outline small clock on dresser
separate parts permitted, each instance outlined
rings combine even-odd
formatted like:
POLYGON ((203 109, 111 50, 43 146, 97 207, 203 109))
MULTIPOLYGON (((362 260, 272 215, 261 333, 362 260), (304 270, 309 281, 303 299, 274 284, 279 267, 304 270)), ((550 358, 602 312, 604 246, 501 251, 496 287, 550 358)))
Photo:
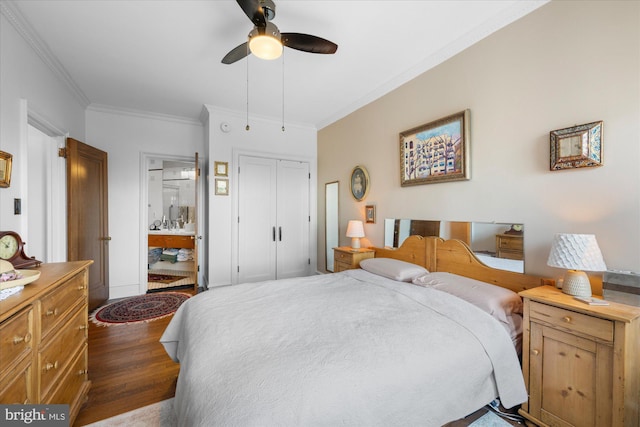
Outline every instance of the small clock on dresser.
POLYGON ((43 262, 38 260, 33 257, 29 257, 25 254, 24 249, 25 244, 19 234, 12 231, 0 231, 0 259, 5 260, 11 263, 15 269, 19 269, 39 266, 43 262))

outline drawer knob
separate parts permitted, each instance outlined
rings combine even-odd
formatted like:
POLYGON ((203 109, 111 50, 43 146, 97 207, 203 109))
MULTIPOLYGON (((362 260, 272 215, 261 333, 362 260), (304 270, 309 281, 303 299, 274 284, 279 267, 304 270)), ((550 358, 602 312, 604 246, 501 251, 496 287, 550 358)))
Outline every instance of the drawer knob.
POLYGON ((86 369, 82 369, 77 372, 78 376, 82 376, 88 373, 88 370, 86 369))
POLYGON ((59 313, 57 308, 53 309, 50 309, 46 311, 46 316, 57 316, 58 314, 59 313))
POLYGON ((53 362, 55 363, 49 363, 51 362, 46 363, 44 370, 46 371, 50 371, 52 369, 58 369, 58 361, 53 362))
POLYGON ((80 330, 84 330, 88 329, 88 325, 82 324, 84 325, 80 325, 78 329, 80 330))
POLYGON ((28 333, 23 336, 24 337, 18 336, 14 337, 13 342, 14 345, 16 345, 23 342, 25 343, 29 343, 31 341, 31 337, 32 338, 30 333, 28 333))
POLYGON ((567 323, 571 323, 571 319, 572 321, 571 317, 567 316, 565 316, 564 318, 563 316, 563 321, 567 323))
POLYGON ((532 349, 532 354, 536 356, 539 355, 540 351, 539 353, 539 350, 535 349, 533 351, 532 349))
POLYGON ((80 290, 84 290, 86 287, 85 285, 81 285, 76 289, 80 290))

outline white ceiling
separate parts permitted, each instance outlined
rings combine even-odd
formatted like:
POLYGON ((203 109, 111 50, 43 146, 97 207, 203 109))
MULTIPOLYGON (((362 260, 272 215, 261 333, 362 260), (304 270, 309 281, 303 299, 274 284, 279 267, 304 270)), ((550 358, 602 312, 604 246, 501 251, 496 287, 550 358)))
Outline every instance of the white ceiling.
POLYGON ((221 59, 230 50, 245 41, 252 24, 234 0, 195 1, 183 0, 68 0, 5 1, 5 11, 9 10, 51 65, 89 108, 147 112, 198 120, 204 104, 246 113, 248 80, 248 114, 282 120, 283 80, 285 122, 324 127, 443 61, 495 31, 544 4, 546 0, 525 1, 515 0, 443 0, 386 1, 378 0, 276 0, 277 10, 273 21, 282 32, 300 32, 322 37, 339 44, 335 55, 311 54, 285 48, 284 68, 281 60, 266 61, 251 57, 229 65, 222 64, 221 59))

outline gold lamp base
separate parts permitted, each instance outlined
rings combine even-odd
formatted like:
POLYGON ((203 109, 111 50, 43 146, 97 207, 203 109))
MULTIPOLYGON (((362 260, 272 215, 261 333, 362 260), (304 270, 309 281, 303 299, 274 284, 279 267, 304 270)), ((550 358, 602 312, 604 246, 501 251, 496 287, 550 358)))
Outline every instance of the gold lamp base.
POLYGON ((590 282, 587 275, 584 271, 576 270, 567 270, 563 278, 562 291, 567 294, 582 297, 591 297, 592 294, 590 282))

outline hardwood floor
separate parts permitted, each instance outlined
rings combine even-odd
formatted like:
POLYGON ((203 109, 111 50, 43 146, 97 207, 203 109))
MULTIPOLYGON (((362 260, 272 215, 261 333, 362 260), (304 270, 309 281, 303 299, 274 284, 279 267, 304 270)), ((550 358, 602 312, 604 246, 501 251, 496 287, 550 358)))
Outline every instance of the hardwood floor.
POLYGON ((159 340, 172 316, 165 318, 146 323, 100 327, 90 322, 88 337, 89 377, 92 382, 88 400, 82 408, 73 426, 82 426, 138 408, 173 397, 180 365, 169 358, 159 340))

